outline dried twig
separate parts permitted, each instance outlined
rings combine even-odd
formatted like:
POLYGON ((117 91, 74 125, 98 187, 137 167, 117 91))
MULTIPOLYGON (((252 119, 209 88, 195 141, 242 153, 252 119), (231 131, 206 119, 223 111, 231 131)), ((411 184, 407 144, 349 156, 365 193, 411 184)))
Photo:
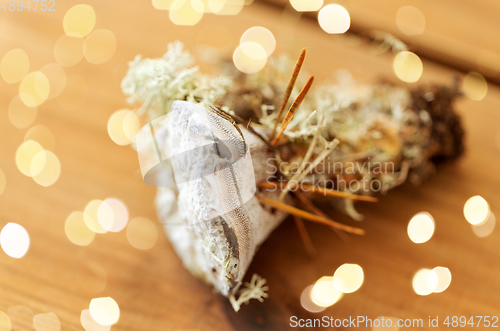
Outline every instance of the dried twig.
MULTIPOLYGON (((296 173, 290 178, 289 182, 297 181, 297 179, 303 172, 306 165, 309 161, 312 155, 317 144, 318 139, 320 135, 320 128, 324 121, 324 113, 322 113, 321 118, 317 126, 316 125, 316 130, 314 133, 313 138, 304 157, 301 162, 298 168, 296 173)), ((287 187, 283 190, 287 191, 291 189, 287 187)))
POLYGON ((313 138, 304 157, 301 162, 296 173, 294 174, 290 180, 290 181, 294 180, 303 172, 306 165, 309 161, 312 155, 317 144, 318 139, 320 135, 320 129, 324 121, 324 113, 321 113, 321 118, 317 126, 316 125, 316 130, 314 133, 313 138))
POLYGON ((303 219, 326 225, 342 230, 346 232, 361 235, 365 234, 365 231, 362 229, 342 224, 328 219, 305 211, 288 205, 284 203, 271 199, 256 195, 257 199, 262 203, 283 211, 292 215, 298 216, 303 219))
POLYGON ((230 114, 226 112, 227 115, 231 117, 237 123, 245 126, 248 130, 254 134, 261 140, 269 147, 274 150, 276 147, 270 144, 271 143, 260 134, 254 130, 250 124, 250 121, 246 121, 242 118, 235 114, 230 114))
MULTIPOLYGON (((325 148, 316 158, 313 162, 308 164, 308 166, 301 174, 297 176, 296 181, 299 182, 315 168, 319 163, 323 161, 340 142, 338 139, 334 139, 334 140, 326 144, 325 148)), ((279 197, 279 200, 282 201, 290 189, 293 184, 294 183, 288 182, 287 186, 283 190, 279 197)))
POLYGON ((316 253, 316 251, 312 243, 312 241, 303 222, 303 220, 298 217, 294 215, 293 218, 294 220, 300 236, 303 243, 307 252, 310 256, 314 256, 316 253))
MULTIPOLYGON (((377 202, 379 198, 368 196, 364 196, 331 189, 301 183, 299 184, 291 185, 290 189, 295 191, 300 190, 313 193, 322 194, 328 196, 343 198, 360 201, 373 202, 377 202)), ((256 185, 260 188, 265 189, 274 189, 278 188, 283 189, 287 186, 288 183, 271 181, 272 182, 260 182, 256 185)))
MULTIPOLYGON (((331 220, 331 218, 329 217, 324 213, 309 200, 305 195, 300 192, 294 192, 294 194, 300 201, 305 207, 307 209, 317 215, 331 220)), ((349 238, 345 233, 336 228, 332 228, 339 236, 346 243, 349 238)))
POLYGON ((369 196, 358 195, 340 191, 334 189, 330 189, 322 187, 316 187, 312 185, 303 184, 302 187, 303 185, 304 190, 309 191, 316 193, 322 194, 326 196, 339 197, 345 197, 354 200, 370 202, 378 202, 378 198, 369 196))

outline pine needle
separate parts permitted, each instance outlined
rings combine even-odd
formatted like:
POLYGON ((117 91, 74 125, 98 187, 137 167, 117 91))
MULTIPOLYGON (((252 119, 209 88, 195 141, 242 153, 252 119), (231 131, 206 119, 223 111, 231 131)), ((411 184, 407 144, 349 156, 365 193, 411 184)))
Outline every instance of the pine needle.
MULTIPOLYGON (((323 195, 354 200, 358 201, 373 202, 378 202, 378 198, 375 197, 358 195, 337 190, 314 186, 315 185, 301 184, 292 184, 290 189, 295 191, 300 190, 305 192, 309 192, 323 195)), ((268 182, 260 182, 256 185, 262 189, 274 189, 278 188, 283 189, 287 186, 288 182, 279 182, 272 181, 268 182)))
POLYGON ((302 219, 294 215, 293 218, 295 222, 297 228, 302 241, 307 252, 311 257, 315 255, 316 255, 316 251, 312 243, 312 241, 309 235, 302 219))
POLYGON ((339 223, 317 215, 308 212, 291 206, 281 202, 271 199, 256 195, 257 199, 262 203, 296 216, 297 216, 303 219, 330 226, 344 231, 350 233, 361 235, 365 234, 364 230, 359 228, 353 227, 339 223))
MULTIPOLYGON (((307 209, 317 215, 331 220, 331 218, 329 217, 318 208, 303 194, 299 192, 294 192, 294 194, 301 202, 305 207, 307 209)), ((350 238, 343 232, 336 228, 332 228, 339 237, 345 242, 350 238)))

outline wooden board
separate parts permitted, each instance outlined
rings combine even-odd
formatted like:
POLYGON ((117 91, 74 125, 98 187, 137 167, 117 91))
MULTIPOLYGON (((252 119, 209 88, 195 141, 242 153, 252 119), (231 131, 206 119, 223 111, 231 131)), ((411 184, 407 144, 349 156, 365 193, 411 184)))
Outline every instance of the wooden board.
MULTIPOLYGON (((275 231, 259 251, 248 273, 258 273, 266 278, 270 287, 269 298, 263 304, 252 302, 236 315, 224 299, 186 272, 163 233, 153 250, 139 251, 129 244, 124 231, 100 235, 87 247, 76 246, 66 239, 63 223, 71 212, 83 209, 90 200, 115 196, 127 203, 131 217, 144 216, 157 221, 153 202, 155 190, 142 182, 135 152, 129 147, 121 147, 112 142, 107 133, 107 120, 114 111, 127 106, 118 84, 126 71, 126 63, 139 53, 147 57, 159 57, 165 52, 167 43, 180 38, 194 52, 201 43, 216 45, 220 36, 198 37, 206 26, 216 24, 228 28, 224 41, 229 57, 242 34, 250 26, 261 25, 271 29, 277 38, 278 52, 288 52, 294 58, 304 46, 309 50, 304 69, 316 75, 317 83, 329 79, 338 68, 347 68, 360 82, 375 82, 381 75, 395 80, 391 67, 392 54, 371 55, 367 44, 354 45, 348 37, 325 35, 313 21, 298 21, 256 1, 237 16, 206 15, 195 27, 178 27, 169 21, 167 12, 154 10, 149 1, 127 1, 117 2, 89 0, 97 14, 96 29, 109 29, 115 33, 118 43, 116 54, 109 62, 98 66, 83 62, 66 70, 67 74, 83 76, 88 90, 85 103, 77 109, 64 110, 55 98, 41 105, 35 124, 46 125, 55 135, 57 153, 62 165, 61 178, 50 188, 41 187, 17 170, 13 156, 27 131, 14 128, 7 116, 8 103, 17 94, 18 84, 10 85, 0 81, 0 166, 7 178, 6 190, 0 197, 0 227, 9 222, 20 223, 30 233, 31 245, 27 255, 18 261, 0 253, 0 311, 25 304, 36 314, 54 312, 60 320, 63 330, 82 330, 80 315, 94 297, 112 296, 120 306, 121 318, 113 330, 287 330, 290 317, 333 316, 339 318, 361 315, 373 318, 381 315, 408 318, 485 315, 498 314, 500 285, 498 278, 500 274, 500 234, 498 230, 485 239, 476 238, 462 214, 463 203, 471 196, 480 194, 489 202, 494 212, 498 213, 500 176, 498 170, 500 151, 495 145, 498 134, 500 89, 490 85, 488 95, 480 102, 464 99, 458 105, 467 133, 467 155, 455 164, 443 166, 436 175, 419 187, 405 185, 381 197, 378 204, 360 204, 359 209, 366 217, 362 224, 331 211, 332 216, 340 222, 363 227, 368 234, 343 242, 332 232, 321 226, 306 224, 319 254, 312 260, 307 256, 292 221, 287 221, 275 231), (301 307, 299 298, 303 289, 324 275, 331 275, 342 263, 359 263, 365 270, 365 282, 358 292, 346 296, 337 304, 318 315, 308 313, 301 307), (414 273, 421 268, 431 268, 438 265, 448 266, 453 276, 452 285, 444 293, 421 297, 413 292, 411 282, 414 273), (406 233, 407 223, 414 213, 425 210, 432 214, 437 222, 436 234, 427 244, 413 245, 406 233)), ((53 46, 58 37, 63 34, 62 20, 65 13, 74 3, 57 2, 55 12, 0 12, 0 57, 13 48, 23 48, 30 57, 32 71, 54 61, 53 46)), ((424 59, 424 73, 420 82, 450 83, 457 73, 424 59)), ((25 318, 16 330, 33 330, 30 318, 25 318)), ((79 85, 69 92, 79 93, 84 89, 79 85)), ((210 65, 203 63, 200 70, 211 70, 210 65)))
MULTIPOLYGON (((489 80, 498 84, 500 80, 500 46, 496 40, 496 36, 500 30, 500 22, 497 18, 500 11, 500 5, 497 1, 483 0, 473 2, 467 1, 438 1, 424 0, 410 1, 390 0, 381 2, 368 0, 356 1, 325 1, 325 4, 336 3, 343 5, 349 12, 351 19, 351 27, 349 32, 367 37, 373 38, 375 31, 383 31, 392 34, 407 44, 411 51, 440 63, 466 72, 471 71, 476 71, 486 75, 489 80), (397 24, 397 14, 399 9, 405 6, 412 6, 422 13, 425 18, 425 29, 422 34, 414 35, 405 35, 399 28, 397 24)), ((263 0, 271 4, 292 10, 288 0, 263 0)), ((312 20, 317 20, 317 12, 306 12, 302 15, 312 20)))

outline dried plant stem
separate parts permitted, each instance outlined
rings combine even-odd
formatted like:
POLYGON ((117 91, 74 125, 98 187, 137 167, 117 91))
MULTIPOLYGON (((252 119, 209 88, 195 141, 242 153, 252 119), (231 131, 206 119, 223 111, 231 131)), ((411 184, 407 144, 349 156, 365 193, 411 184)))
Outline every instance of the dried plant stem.
MULTIPOLYGON (((294 181, 297 182, 297 178, 302 174, 306 165, 309 161, 313 153, 320 135, 320 128, 323 123, 324 119, 324 113, 322 113, 321 119, 318 124, 314 133, 313 138, 303 159, 296 173, 290 178, 289 183, 294 181)), ((284 190, 288 192, 291 189, 287 187, 286 186, 284 190)))
MULTIPOLYGON (((301 190, 305 192, 309 192, 323 195, 360 201, 373 202, 377 202, 378 198, 374 197, 358 195, 332 189, 325 188, 301 183, 292 184, 290 189, 293 189, 295 193, 297 190, 301 190)), ((281 189, 285 189, 290 182, 278 182, 273 181, 269 182, 260 182, 256 185, 262 189, 275 189, 278 187, 281 189)))
MULTIPOLYGON (((329 217, 324 213, 309 200, 305 195, 300 192, 294 192, 294 194, 300 201, 305 207, 307 209, 313 213, 317 215, 331 220, 331 218, 329 217)), ((345 243, 350 238, 343 232, 336 228, 332 228, 339 236, 345 243)))
MULTIPOLYGON (((299 182, 316 167, 319 163, 323 161, 340 142, 338 139, 334 139, 333 141, 326 144, 325 148, 316 158, 313 162, 308 164, 307 168, 301 173, 295 179, 297 183, 299 182)), ((282 201, 291 188, 294 183, 288 182, 287 186, 283 190, 279 196, 279 200, 282 201)))
POLYGON ((311 185, 304 184, 302 185, 304 189, 304 190, 309 191, 316 193, 322 194, 326 196, 339 197, 345 197, 351 200, 363 201, 370 202, 378 202, 378 198, 369 196, 365 196, 361 195, 351 194, 333 189, 330 189, 322 187, 315 187, 311 185), (344 196, 348 194, 348 197, 344 196))
MULTIPOLYGON (((274 150, 276 147, 270 144, 271 143, 260 134, 254 130, 252 126, 250 125, 250 121, 246 121, 242 118, 237 115, 233 114, 225 113, 229 116, 237 123, 245 126, 248 130, 254 134, 261 140, 269 147, 274 150)), ((223 111, 222 108, 221 111, 223 111)))
POLYGON ((406 181, 410 167, 410 162, 407 160, 406 160, 402 162, 401 168, 399 176, 396 181, 396 182, 391 184, 386 187, 383 188, 383 192, 387 192, 388 190, 400 185, 406 181))
MULTIPOLYGON (((316 130, 314 133, 313 138, 303 159, 301 163, 297 172, 298 173, 302 173, 305 167, 305 166, 311 157, 313 153, 317 143, 319 135, 320 135, 320 129, 324 121, 324 113, 322 113, 321 118, 317 126, 316 125, 316 130)), ((292 179, 294 179, 293 176, 292 179)))
POLYGON ((274 146, 276 146, 283 133, 290 122, 306 96, 314 80, 314 76, 311 76, 291 106, 282 122, 279 133, 274 138, 271 143, 274 146))
POLYGON ((359 228, 353 227, 336 222, 328 219, 305 211, 275 200, 256 195, 257 199, 262 203, 283 211, 292 215, 294 215, 303 219, 330 226, 344 231, 350 233, 361 235, 365 234, 364 230, 359 228))
POLYGON ((312 241, 309 235, 302 219, 294 215, 293 218, 297 228, 302 241, 307 252, 310 256, 314 256, 316 253, 316 251, 312 243, 312 241))
POLYGON ((270 139, 274 138, 278 124, 281 120, 282 115, 287 104, 294 87, 299 74, 306 55, 306 51, 307 50, 303 49, 296 63, 291 77, 285 92, 276 120, 270 139))

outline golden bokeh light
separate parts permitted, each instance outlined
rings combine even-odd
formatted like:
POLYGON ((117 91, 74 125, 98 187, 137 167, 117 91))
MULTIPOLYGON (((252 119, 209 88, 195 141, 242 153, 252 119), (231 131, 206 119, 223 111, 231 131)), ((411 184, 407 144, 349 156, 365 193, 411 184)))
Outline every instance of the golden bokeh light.
POLYGON ((448 288, 451 283, 452 278, 451 273, 449 269, 444 267, 436 267, 430 271, 427 278, 427 287, 434 293, 440 293, 444 291, 448 288))
POLYGON ((425 212, 420 212, 413 216, 408 225, 407 230, 408 235, 411 241, 418 244, 427 242, 433 236, 435 228, 435 222, 433 218, 429 213, 425 212))
POLYGON ((291 5, 296 11, 300 12, 304 12, 317 11, 323 6, 324 2, 323 0, 290 0, 291 5))
POLYGON ((90 314, 90 312, 87 308, 87 310, 83 310, 80 317, 80 321, 82 325, 83 328, 87 331, 108 331, 111 329, 111 325, 102 325, 98 323, 94 320, 90 314))
POLYGON ((42 150, 33 157, 30 164, 30 176, 33 177, 41 173, 44 169, 47 164, 47 155, 44 150, 42 150))
POLYGON ((8 116, 10 121, 15 127, 20 129, 25 128, 31 125, 35 120, 37 115, 38 109, 37 107, 28 107, 21 99, 19 95, 16 95, 11 101, 8 108, 8 116))
POLYGON ((91 230, 96 233, 104 233, 108 232, 107 230, 102 227, 99 223, 98 218, 98 210, 103 201, 101 200, 91 200, 87 205, 84 210, 84 221, 87 227, 91 230))
POLYGON ((399 8, 396 14, 396 23, 401 32, 409 36, 419 35, 423 33, 425 29, 426 23, 425 17, 421 11, 417 8, 413 6, 404 6, 399 8))
POLYGON ((6 177, 1 168, 0 170, 0 195, 4 192, 6 185, 6 177))
POLYGON ((428 295, 432 293, 431 289, 429 289, 427 281, 428 279, 429 274, 432 270, 424 268, 417 271, 417 272, 414 276, 412 281, 412 285, 415 292, 419 295, 424 296, 428 295))
POLYGON ((171 21, 177 25, 184 25, 191 26, 196 24, 200 21, 203 16, 204 12, 204 7, 203 3, 199 0, 175 0, 172 4, 169 12, 171 21))
POLYGON ((397 331, 401 328, 399 328, 397 322, 398 324, 399 319, 395 317, 380 316, 373 320, 373 324, 372 331, 397 331), (376 326, 377 321, 378 319, 378 326, 376 326))
POLYGON ((37 142, 32 140, 28 140, 30 141, 23 142, 19 147, 16 152, 16 165, 20 172, 29 177, 32 177, 31 170, 31 164, 33 159, 38 153, 43 151, 43 147, 37 142))
POLYGON ((329 4, 321 9, 318 14, 318 21, 320 26, 323 30, 329 34, 340 34, 344 33, 349 29, 350 25, 350 16, 347 10, 343 6, 336 4, 329 4))
POLYGON ((462 82, 462 88, 465 94, 471 99, 476 101, 480 101, 486 96, 488 89, 488 85, 486 79, 480 74, 476 72, 469 72, 464 78, 462 82))
POLYGON ((62 94, 57 98, 58 103, 63 109, 68 110, 75 110, 81 107, 85 102, 87 98, 88 94, 88 88, 87 84, 85 80, 82 76, 78 75, 68 75, 67 80, 66 87, 62 94))
POLYGON ((224 7, 226 3, 226 0, 208 0, 208 5, 211 13, 217 13, 221 11, 224 7))
POLYGON ((123 126, 123 132, 128 139, 133 142, 135 141, 136 137, 137 134, 140 128, 140 122, 139 118, 135 112, 133 111, 129 111, 124 118, 123 121, 122 128, 123 126))
POLYGON ((101 64, 106 62, 110 60, 113 56, 116 50, 117 44, 116 38, 113 32, 109 30, 102 29, 91 32, 85 39, 84 44, 84 54, 86 59, 89 63, 96 64, 101 64))
POLYGON ((47 313, 35 315, 33 319, 33 324, 36 331, 60 331, 61 329, 61 324, 56 314, 52 313, 47 313))
POLYGON ((239 45, 233 54, 233 62, 237 69, 244 73, 250 74, 255 73, 263 69, 267 62, 267 55, 265 49, 260 45, 254 42, 246 42, 239 45))
POLYGON ((496 218, 494 214, 490 211, 488 218, 483 222, 479 224, 475 225, 471 225, 473 231, 475 235, 481 238, 486 237, 492 234, 496 226, 496 218))
POLYGON ((96 21, 96 15, 94 10, 92 6, 84 4, 79 4, 70 8, 65 14, 63 20, 63 28, 67 36, 74 37, 84 37, 91 32, 95 25, 96 21))
POLYGON ((218 15, 237 15, 241 11, 245 4, 245 0, 207 0, 210 11, 218 15))
POLYGON ((68 239, 74 244, 81 246, 87 246, 94 240, 95 236, 95 232, 92 231, 86 226, 83 212, 78 211, 70 214, 66 220, 65 225, 65 233, 68 239))
POLYGON ((29 58, 25 51, 21 49, 13 49, 6 53, 3 57, 0 63, 0 73, 2 77, 6 83, 11 84, 16 83, 20 81, 27 75, 29 71, 30 63, 29 58))
POLYGON ((44 74, 47 78, 49 82, 50 86, 50 91, 47 99, 52 99, 60 95, 63 91, 66 85, 66 74, 63 67, 59 64, 55 63, 51 63, 46 65, 40 69, 40 72, 44 74))
POLYGON ((311 293, 311 300, 317 305, 323 307, 328 307, 333 305, 337 302, 343 297, 343 293, 337 289, 334 285, 333 281, 333 277, 324 276, 320 278, 313 286, 311 293))
POLYGON ((22 101, 29 107, 36 107, 40 105, 46 101, 49 95, 50 91, 50 84, 48 79, 43 73, 39 72, 32 72, 25 77, 22 81, 19 87, 19 94, 22 101))
POLYGON ((348 264, 346 263, 337 268, 334 274, 333 279, 333 283, 335 287, 340 291, 344 293, 351 293, 356 291, 360 288, 363 283, 364 279, 364 274, 363 270, 360 265, 354 264, 348 264))
POLYGON ((127 227, 126 232, 127 238, 130 244, 134 247, 138 249, 144 250, 152 248, 156 243, 158 239, 158 231, 156 225, 150 220, 146 218, 142 217, 138 217, 131 220, 127 227))
POLYGON ((4 312, 2 311, 0 311, 0 331, 10 331, 12 326, 11 323, 9 316, 4 312))
POLYGON ((488 217, 490 212, 490 208, 488 202, 482 197, 477 195, 468 199, 464 205, 463 213, 466 219, 469 223, 473 225, 477 225, 483 223, 488 217))
POLYGON ((120 315, 120 310, 118 305, 115 300, 110 297, 103 297, 101 298, 96 298, 91 300, 89 308, 90 314, 93 319, 98 323, 102 325, 112 325, 118 322, 120 315))
POLYGON ((300 300, 302 307, 306 310, 313 313, 318 313, 324 311, 327 307, 318 306, 318 305, 313 302, 311 298, 311 293, 313 288, 313 284, 304 289, 301 295, 300 300))
POLYGON ((412 83, 418 81, 422 74, 423 70, 423 66, 422 62, 418 56, 414 53, 407 51, 400 51, 395 57, 393 61, 393 69, 397 77, 401 80, 408 83, 412 83))
POLYGON ((35 125, 29 129, 26 133, 24 137, 24 141, 32 140, 37 142, 46 150, 54 151, 55 147, 55 139, 51 131, 46 127, 42 125, 35 125))
POLYGON ((84 38, 71 37, 66 35, 62 35, 56 42, 54 46, 54 56, 58 64, 64 67, 68 67, 73 66, 77 64, 83 59, 84 55, 83 48, 84 42, 84 38))
POLYGON ((203 6, 204 10, 204 13, 213 13, 210 7, 210 1, 212 0, 200 0, 202 3, 204 7, 203 6))
MULTIPOLYGON (((240 40, 240 44, 243 44, 247 42, 254 42, 260 45, 265 51, 267 56, 269 56, 274 52, 276 45, 276 41, 274 36, 271 31, 263 27, 259 26, 255 26, 248 29, 242 36, 240 40)), ((246 54, 249 56, 252 54, 246 54)), ((245 51, 245 49, 242 50, 245 51)))
POLYGON ((98 221, 101 226, 108 231, 113 232, 118 232, 124 229, 128 222, 129 216, 127 208, 123 202, 115 198, 108 198, 103 201, 100 205, 97 213, 98 221))
POLYGON ((58 179, 60 175, 61 169, 60 162, 58 158, 54 153, 50 151, 45 150, 36 154, 33 158, 30 167, 30 172, 35 182, 42 186, 47 187, 53 185, 58 179))
POLYGON ((128 110, 118 110, 111 115, 108 121, 108 133, 110 137, 116 144, 121 145, 128 145, 135 141, 135 137, 140 128, 140 121, 138 117, 135 112, 128 110))
POLYGON ((432 292, 433 292, 437 289, 439 281, 439 277, 437 273, 432 268, 427 275, 427 288, 432 292))
POLYGON ((0 244, 4 252, 11 257, 16 258, 22 258, 27 252, 29 248, 30 244, 30 238, 28 232, 21 225, 14 223, 7 223, 3 228, 0 233, 0 244))
POLYGON ((169 10, 174 0, 152 0, 152 4, 155 9, 162 10, 169 10))
POLYGON ((240 49, 247 58, 254 60, 261 60, 267 58, 267 54, 265 49, 259 44, 255 42, 246 42, 240 44, 240 49))

